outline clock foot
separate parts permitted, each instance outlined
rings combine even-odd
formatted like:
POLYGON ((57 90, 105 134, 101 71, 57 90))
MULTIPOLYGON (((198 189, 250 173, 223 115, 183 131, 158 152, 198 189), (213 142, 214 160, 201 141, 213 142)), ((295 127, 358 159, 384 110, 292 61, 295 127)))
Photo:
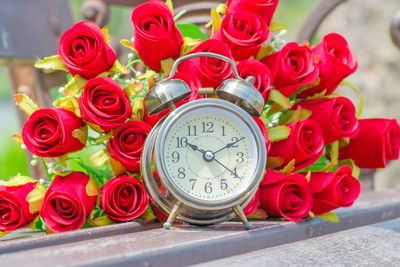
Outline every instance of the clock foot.
POLYGON ((251 229, 252 226, 248 221, 245 215, 241 206, 237 205, 233 207, 233 209, 237 217, 241 220, 244 225, 245 229, 247 230, 251 229))
POLYGON ((164 229, 169 230, 170 230, 171 227, 174 220, 179 213, 182 207, 181 202, 176 202, 167 220, 163 225, 164 229))

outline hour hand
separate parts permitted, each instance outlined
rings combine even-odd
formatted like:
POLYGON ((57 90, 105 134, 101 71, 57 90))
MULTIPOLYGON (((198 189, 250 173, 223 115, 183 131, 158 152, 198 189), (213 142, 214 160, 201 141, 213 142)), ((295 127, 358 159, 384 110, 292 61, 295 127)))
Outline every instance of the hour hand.
POLYGON ((199 149, 197 145, 191 144, 188 142, 186 142, 188 146, 194 150, 194 151, 198 151, 204 154, 205 151, 203 149, 199 149))
POLYGON ((233 146, 235 144, 244 139, 246 138, 244 137, 241 138, 233 142, 229 143, 220 149, 214 152, 214 154, 215 154, 227 148, 229 148, 233 146))

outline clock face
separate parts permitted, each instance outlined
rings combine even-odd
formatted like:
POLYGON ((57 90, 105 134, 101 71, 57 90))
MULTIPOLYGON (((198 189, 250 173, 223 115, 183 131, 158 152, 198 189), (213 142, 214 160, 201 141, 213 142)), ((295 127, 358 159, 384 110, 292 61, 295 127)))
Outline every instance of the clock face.
POLYGON ((220 202, 231 198, 247 190, 257 172, 259 156, 259 151, 256 138, 250 127, 239 117, 226 109, 213 107, 204 107, 191 110, 169 124, 160 144, 163 171, 170 184, 183 195, 202 202, 220 202))

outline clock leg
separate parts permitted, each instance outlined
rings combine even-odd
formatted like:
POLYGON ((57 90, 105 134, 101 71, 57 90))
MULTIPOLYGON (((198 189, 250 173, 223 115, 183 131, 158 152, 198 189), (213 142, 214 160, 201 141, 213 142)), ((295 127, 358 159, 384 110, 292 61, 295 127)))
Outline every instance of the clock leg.
POLYGON ((251 229, 252 226, 248 221, 245 215, 241 206, 237 205, 233 207, 233 209, 237 217, 241 220, 244 225, 245 229, 247 230, 251 229))
POLYGON ((178 201, 179 202, 176 202, 167 220, 163 225, 164 229, 170 230, 168 229, 170 229, 173 222, 176 217, 179 213, 182 207, 182 203, 178 201))

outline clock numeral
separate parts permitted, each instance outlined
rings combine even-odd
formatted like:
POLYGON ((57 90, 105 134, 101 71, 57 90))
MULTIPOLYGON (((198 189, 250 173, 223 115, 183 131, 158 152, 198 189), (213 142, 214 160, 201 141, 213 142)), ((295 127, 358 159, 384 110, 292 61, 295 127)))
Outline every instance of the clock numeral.
POLYGON ((181 167, 179 168, 178 169, 178 178, 183 179, 186 177, 185 170, 185 168, 181 167))
POLYGON ((190 179, 189 182, 193 184, 192 185, 191 189, 194 190, 194 187, 197 180, 195 179, 190 179))
POLYGON ((226 190, 228 188, 228 184, 226 183, 226 179, 221 179, 221 183, 220 186, 221 190, 226 190))
POLYGON ((225 126, 221 126, 222 128, 222 135, 220 136, 226 136, 225 131, 225 126))
POLYGON ((186 148, 187 146, 188 141, 186 137, 178 137, 176 138, 177 144, 176 148, 186 148))
POLYGON ((172 158, 172 162, 175 163, 179 162, 180 158, 180 154, 176 151, 175 151, 171 154, 172 158))
POLYGON ((202 122, 202 132, 205 133, 213 133, 214 131, 214 126, 213 122, 202 122))
POLYGON ((197 136, 197 129, 196 125, 191 125, 187 126, 188 128, 188 136, 197 136))
POLYGON ((236 154, 238 158, 236 160, 237 163, 243 163, 244 161, 244 154, 241 152, 239 152, 236 154))
POLYGON ((207 194, 210 194, 212 191, 213 190, 211 186, 212 183, 211 182, 207 182, 205 185, 204 189, 207 194))
POLYGON ((235 177, 235 179, 238 175, 237 172, 237 168, 235 168, 237 167, 233 168, 231 173, 229 174, 231 175, 235 177))
MULTIPOLYGON (((237 137, 232 137, 231 140, 232 142, 236 142, 240 139, 237 137)), ((231 147, 236 148, 238 147, 238 143, 236 143, 231 146, 231 147)))

